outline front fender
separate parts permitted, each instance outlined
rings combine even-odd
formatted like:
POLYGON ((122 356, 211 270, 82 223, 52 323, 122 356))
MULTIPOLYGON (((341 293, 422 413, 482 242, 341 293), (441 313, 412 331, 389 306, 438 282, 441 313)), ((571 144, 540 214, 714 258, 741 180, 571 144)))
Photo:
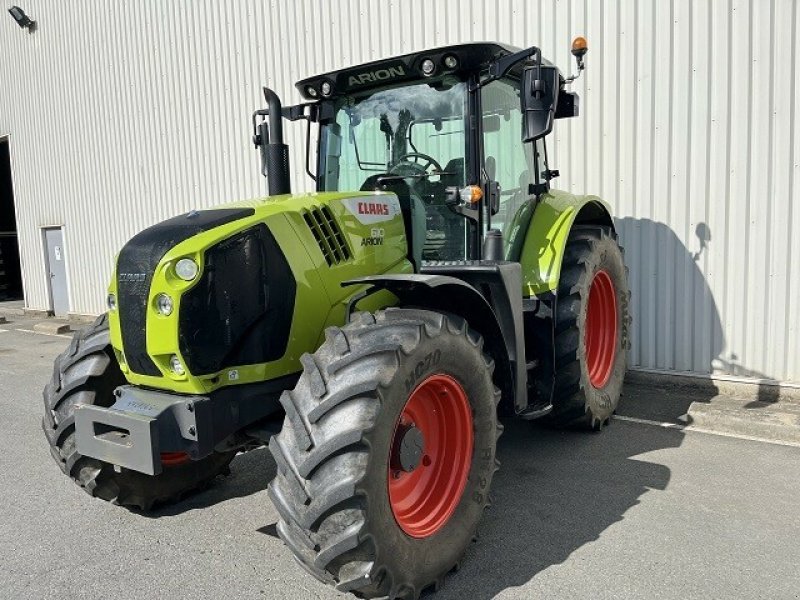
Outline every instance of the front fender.
MULTIPOLYGON (((379 290, 387 290, 399 298, 399 306, 410 306, 454 314, 464 318, 470 326, 483 336, 485 349, 495 362, 494 381, 500 389, 505 407, 512 411, 516 404, 527 405, 527 397, 524 392, 527 380, 521 335, 523 331, 515 331, 514 326, 508 326, 505 331, 493 308, 480 292, 471 285, 459 278, 437 274, 389 274, 377 276, 368 276, 344 282, 343 286, 366 284, 372 286, 365 291, 367 295, 379 290)), ((517 289, 519 278, 518 269, 513 287, 517 289)))
POLYGON ((550 190, 539 198, 528 226, 519 256, 514 258, 521 263, 522 271, 523 297, 529 297, 556 290, 559 281, 562 262, 568 236, 574 223, 596 223, 614 228, 609 206, 597 196, 577 196, 560 190, 550 190))

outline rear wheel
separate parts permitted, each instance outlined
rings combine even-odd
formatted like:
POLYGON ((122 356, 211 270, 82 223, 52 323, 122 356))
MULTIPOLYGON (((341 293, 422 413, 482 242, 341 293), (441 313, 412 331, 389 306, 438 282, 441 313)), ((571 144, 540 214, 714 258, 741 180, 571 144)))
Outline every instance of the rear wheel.
POLYGON ((116 472, 113 465, 79 454, 76 449, 75 438, 74 409, 81 404, 90 404, 107 407, 114 403, 113 389, 126 382, 110 347, 107 318, 105 314, 83 332, 76 333, 68 349, 56 359, 52 378, 43 391, 45 411, 42 425, 50 446, 51 453, 61 469, 92 496, 116 503, 148 510, 154 505, 178 500, 185 495, 206 485, 218 475, 226 471, 236 452, 216 453, 199 461, 191 461, 185 453, 162 453, 163 472, 155 477, 126 469, 116 472))
POLYGON ((555 319, 555 347, 556 377, 553 403, 554 409, 547 419, 554 425, 583 425, 599 430, 608 422, 618 405, 626 368, 630 324, 629 305, 630 295, 622 251, 611 228, 595 226, 578 226, 570 233, 562 265, 555 319))
POLYGON ((500 393, 492 383, 493 362, 482 353, 482 340, 462 319, 424 310, 390 309, 373 314, 359 314, 345 327, 327 329, 325 342, 315 354, 302 356, 304 371, 295 389, 281 396, 287 416, 281 433, 269 442, 279 470, 268 490, 280 516, 278 532, 303 567, 320 580, 363 597, 417 598, 426 587, 438 584, 457 563, 474 537, 483 512, 489 501, 488 492, 496 466, 495 448, 500 429, 495 412, 500 393))

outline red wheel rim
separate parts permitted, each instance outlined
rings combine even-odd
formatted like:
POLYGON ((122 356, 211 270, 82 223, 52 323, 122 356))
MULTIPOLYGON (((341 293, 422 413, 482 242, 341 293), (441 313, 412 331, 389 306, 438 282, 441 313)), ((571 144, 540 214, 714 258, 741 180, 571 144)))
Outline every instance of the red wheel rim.
POLYGON ((604 270, 600 270, 595 274, 590 288, 585 327, 584 340, 586 352, 586 359, 590 382, 595 388, 602 388, 608 381, 613 370, 616 354, 618 333, 617 328, 617 310, 615 289, 610 275, 604 270))
POLYGON ((397 523, 407 535, 417 538, 429 537, 441 529, 453 514, 461 498, 468 479, 473 453, 473 424, 471 407, 463 387, 449 375, 436 374, 428 377, 413 390, 395 427, 389 466, 388 485, 390 504, 397 523), (400 439, 412 426, 422 434, 422 451, 418 464, 409 472, 397 468, 400 439))
POLYGON ((179 465, 189 461, 190 459, 188 453, 184 452, 163 452, 160 454, 162 465, 165 466, 170 467, 179 465))

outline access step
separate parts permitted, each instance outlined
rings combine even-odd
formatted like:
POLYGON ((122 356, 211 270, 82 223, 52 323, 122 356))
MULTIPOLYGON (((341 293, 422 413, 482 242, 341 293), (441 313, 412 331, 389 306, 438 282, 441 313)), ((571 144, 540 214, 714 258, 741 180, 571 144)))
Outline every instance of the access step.
POLYGON ((551 413, 553 409, 552 402, 547 404, 539 404, 530 406, 517 414, 518 417, 524 420, 534 420, 545 416, 551 413))

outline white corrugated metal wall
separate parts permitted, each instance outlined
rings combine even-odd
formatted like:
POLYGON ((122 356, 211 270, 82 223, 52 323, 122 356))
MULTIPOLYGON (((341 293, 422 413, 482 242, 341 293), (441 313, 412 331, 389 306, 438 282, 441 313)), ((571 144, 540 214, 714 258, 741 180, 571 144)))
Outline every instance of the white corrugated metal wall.
MULTIPOLYGON (((520 0, 272 1, 185 2, 159 0, 128 2, 25 0, 23 7, 40 25, 30 36, 0 13, 0 135, 10 134, 27 304, 35 309, 48 306, 40 225, 65 224, 72 312, 98 313, 114 252, 137 230, 180 211, 262 194, 265 188, 249 138, 250 112, 261 104, 259 86, 268 82, 289 103, 299 100, 292 83, 298 78, 345 65, 437 45, 474 40, 501 40, 520 46, 537 44, 565 70, 572 68, 568 44, 575 34, 585 34, 590 44, 587 74, 574 87, 582 95, 582 117, 557 124, 553 165, 563 172, 559 187, 602 195, 614 206, 630 266, 635 322, 631 363, 640 367, 700 373, 715 372, 800 382, 800 269, 790 259, 800 260, 800 209, 794 207, 800 173, 800 132, 798 128, 798 3, 794 0, 520 0)), ((289 126, 297 190, 309 186, 303 175, 303 125, 289 126)))

